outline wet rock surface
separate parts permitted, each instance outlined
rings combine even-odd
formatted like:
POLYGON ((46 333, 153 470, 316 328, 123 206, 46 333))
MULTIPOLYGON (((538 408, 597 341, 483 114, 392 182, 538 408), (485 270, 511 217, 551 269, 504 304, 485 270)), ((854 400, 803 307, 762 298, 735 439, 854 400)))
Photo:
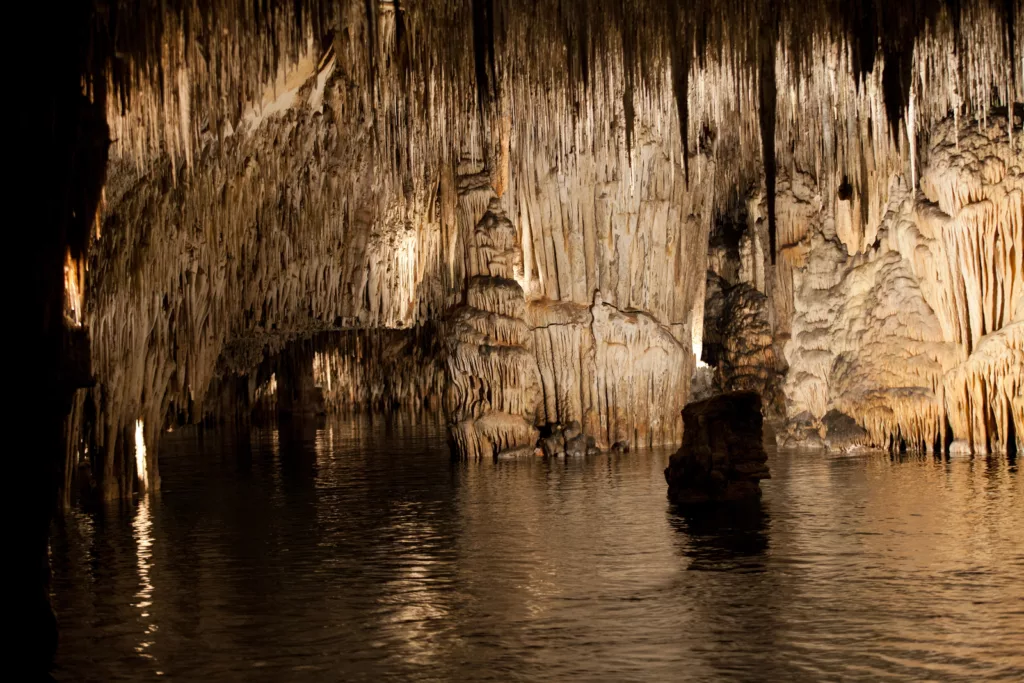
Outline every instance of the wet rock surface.
POLYGON ((818 420, 809 411, 803 411, 792 417, 778 432, 776 437, 778 445, 787 448, 796 448, 812 450, 822 448, 824 444, 821 433, 822 429, 818 420))
POLYGON ((665 473, 670 501, 680 505, 697 505, 711 503, 733 503, 755 501, 761 497, 759 480, 771 477, 767 465, 767 456, 762 443, 762 408, 760 395, 752 392, 735 392, 687 405, 683 412, 684 430, 683 446, 671 458, 665 473))
POLYGON ((558 424, 549 425, 542 429, 542 435, 538 446, 545 457, 580 457, 597 454, 601 451, 596 446, 595 437, 584 434, 582 427, 578 421, 572 421, 566 425, 558 424))
POLYGON ((868 442, 869 438, 868 432, 856 422, 854 418, 833 408, 821 419, 825 430, 825 446, 828 450, 837 451, 849 451, 864 445, 868 442))

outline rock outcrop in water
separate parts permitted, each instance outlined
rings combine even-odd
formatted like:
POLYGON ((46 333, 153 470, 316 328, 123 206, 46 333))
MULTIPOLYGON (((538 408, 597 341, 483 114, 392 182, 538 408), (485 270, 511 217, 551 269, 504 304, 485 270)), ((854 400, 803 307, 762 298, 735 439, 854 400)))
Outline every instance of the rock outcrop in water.
POLYGON ((671 458, 665 472, 669 499, 680 505, 747 502, 759 499, 761 495, 759 480, 770 478, 763 442, 761 398, 754 392, 734 392, 687 405, 683 412, 684 430, 683 445, 671 458))

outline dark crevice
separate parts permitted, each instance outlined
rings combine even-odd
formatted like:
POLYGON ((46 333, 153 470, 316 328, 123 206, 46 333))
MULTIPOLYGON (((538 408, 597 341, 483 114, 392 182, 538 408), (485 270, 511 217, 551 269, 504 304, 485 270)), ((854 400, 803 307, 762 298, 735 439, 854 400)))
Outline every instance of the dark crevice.
POLYGON ((765 0, 762 28, 763 33, 759 43, 759 115, 768 217, 769 245, 772 265, 776 264, 777 227, 776 222, 776 150, 775 145, 777 94, 775 61, 778 29, 778 11, 775 0, 765 0))

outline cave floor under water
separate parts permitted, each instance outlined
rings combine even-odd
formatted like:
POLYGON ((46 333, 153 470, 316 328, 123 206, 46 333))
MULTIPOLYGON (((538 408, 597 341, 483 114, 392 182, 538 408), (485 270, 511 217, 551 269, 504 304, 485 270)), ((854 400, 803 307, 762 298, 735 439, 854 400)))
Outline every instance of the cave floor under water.
POLYGON ((181 431, 166 435, 161 448, 162 492, 103 512, 71 511, 56 523, 52 545, 54 602, 62 628, 56 679, 66 681, 558 680, 659 681, 762 680, 1022 680, 1024 674, 1024 484, 1018 466, 1004 457, 940 460, 930 457, 771 452, 761 508, 751 513, 687 518, 668 505, 663 472, 670 450, 609 454, 568 461, 451 462, 439 420, 401 416, 331 418, 317 430, 181 431))

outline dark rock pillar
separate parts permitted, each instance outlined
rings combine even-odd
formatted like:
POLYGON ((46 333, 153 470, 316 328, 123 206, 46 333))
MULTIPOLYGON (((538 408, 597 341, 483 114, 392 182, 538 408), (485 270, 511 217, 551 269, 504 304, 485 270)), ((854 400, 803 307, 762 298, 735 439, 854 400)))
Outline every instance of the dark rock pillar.
POLYGON ((722 395, 686 406, 683 412, 684 430, 683 446, 671 458, 665 474, 669 487, 668 497, 677 504, 686 505, 722 502, 756 501, 761 495, 759 480, 771 477, 766 464, 767 458, 763 445, 761 402, 760 396, 752 392, 739 392, 722 395))
POLYGON ((301 418, 318 416, 325 414, 325 408, 322 390, 315 383, 313 368, 315 351, 312 342, 304 341, 292 344, 280 355, 276 372, 277 392, 277 407, 279 416, 301 418))

